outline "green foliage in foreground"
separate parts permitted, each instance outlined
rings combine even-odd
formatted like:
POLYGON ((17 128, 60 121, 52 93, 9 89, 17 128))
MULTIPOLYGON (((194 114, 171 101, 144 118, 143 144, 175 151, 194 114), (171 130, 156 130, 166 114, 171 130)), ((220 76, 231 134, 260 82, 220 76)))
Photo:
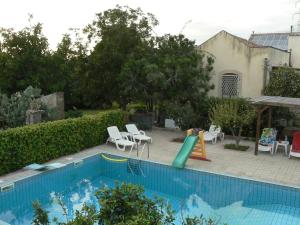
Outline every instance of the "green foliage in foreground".
POLYGON ((229 128, 236 141, 236 145, 238 146, 240 142, 243 128, 250 125, 253 121, 255 116, 255 111, 252 105, 245 99, 241 99, 237 98, 238 99, 229 99, 217 104, 211 109, 210 116, 211 121, 216 125, 229 128))
POLYGON ((0 175, 3 174, 14 171, 32 163, 43 163, 56 158, 78 152, 83 149, 103 144, 107 136, 106 127, 114 125, 120 127, 124 127, 124 112, 117 110, 98 114, 91 116, 85 116, 80 118, 60 120, 52 122, 43 123, 9 129, 0 132, 0 175))
MULTIPOLYGON (((77 210, 73 219, 68 219, 67 210, 61 200, 58 198, 58 203, 62 208, 63 214, 66 218, 66 222, 59 221, 56 217, 53 222, 59 225, 92 225, 96 224, 105 225, 173 225, 175 220, 174 213, 171 206, 162 199, 149 199, 144 193, 144 189, 140 186, 132 184, 120 184, 116 183, 115 188, 108 188, 106 187, 97 191, 95 195, 98 201, 101 210, 96 210, 96 206, 84 204, 83 208, 81 210, 77 210)), ((46 211, 42 209, 41 205, 37 201, 33 205, 35 211, 32 223, 34 225, 50 225, 50 220, 46 211)), ((182 225, 215 225, 215 222, 210 219, 207 220, 201 216, 199 217, 192 217, 182 218, 182 225)))

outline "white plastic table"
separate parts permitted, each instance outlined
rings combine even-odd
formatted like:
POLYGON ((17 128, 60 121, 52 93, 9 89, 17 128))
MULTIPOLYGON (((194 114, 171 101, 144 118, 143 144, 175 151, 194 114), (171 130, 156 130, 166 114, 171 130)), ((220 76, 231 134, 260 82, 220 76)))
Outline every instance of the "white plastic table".
POLYGON ((286 156, 288 153, 289 142, 287 141, 282 141, 280 142, 278 141, 276 142, 275 153, 277 153, 277 150, 279 146, 285 147, 284 148, 286 156))

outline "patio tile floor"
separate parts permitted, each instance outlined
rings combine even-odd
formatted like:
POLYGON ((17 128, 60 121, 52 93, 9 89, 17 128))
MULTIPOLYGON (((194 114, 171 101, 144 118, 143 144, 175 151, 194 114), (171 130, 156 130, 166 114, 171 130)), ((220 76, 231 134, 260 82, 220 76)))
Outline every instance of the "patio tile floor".
MULTIPOLYGON (((211 160, 211 162, 189 159, 185 167, 201 170, 229 175, 287 185, 300 187, 300 158, 293 158, 289 159, 285 156, 283 150, 272 156, 268 153, 259 153, 256 157, 254 154, 254 142, 246 141, 242 141, 242 144, 251 146, 246 152, 224 149, 223 144, 233 142, 233 140, 225 139, 222 143, 219 141, 213 145, 209 143, 206 144, 207 158, 211 160)), ((169 131, 164 129, 154 128, 151 132, 147 132, 147 134, 153 137, 153 142, 150 146, 150 155, 149 160, 171 165, 174 158, 181 147, 182 143, 172 142, 173 138, 184 136, 184 132, 174 131, 169 131)), ((80 152, 72 155, 66 156, 52 161, 50 162, 70 163, 96 154, 102 152, 127 156, 129 156, 129 151, 122 152, 117 150, 113 144, 104 144, 80 152)), ((1 177, 2 183, 0 184, 12 182, 38 173, 40 173, 35 171, 28 171, 20 170, 1 177)), ((142 156, 142 159, 147 160, 147 152, 145 147, 145 151, 142 156)), ((130 157, 136 157, 136 149, 130 155, 130 157)))

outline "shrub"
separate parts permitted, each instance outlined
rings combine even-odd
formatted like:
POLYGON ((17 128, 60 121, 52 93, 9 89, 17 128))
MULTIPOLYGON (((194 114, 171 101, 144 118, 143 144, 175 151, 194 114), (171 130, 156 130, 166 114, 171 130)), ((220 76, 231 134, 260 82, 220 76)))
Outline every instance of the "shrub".
POLYGON ((72 110, 67 110, 69 111, 65 112, 65 118, 76 118, 81 117, 83 116, 83 112, 74 107, 72 110))
POLYGON ((147 112, 147 108, 145 104, 143 103, 129 103, 131 104, 127 104, 126 108, 126 112, 127 111, 131 114, 133 114, 137 112, 139 113, 142 112, 142 113, 147 112))
POLYGON ((266 87, 264 91, 265 95, 276 96, 291 97, 295 97, 299 98, 300 96, 300 75, 299 71, 295 70, 294 68, 284 67, 280 67, 280 68, 273 70, 270 77, 270 81, 266 87))
POLYGON ((194 111, 190 103, 191 102, 187 102, 183 105, 179 104, 170 103, 166 105, 167 116, 170 118, 174 119, 175 123, 183 130, 189 129, 195 125, 197 118, 197 116, 194 111))
POLYGON ((99 224, 109 225, 122 224, 170 224, 174 220, 173 213, 170 205, 166 205, 162 199, 156 199, 152 200, 145 196, 144 189, 140 186, 132 184, 126 184, 124 183, 119 186, 117 182, 114 188, 110 188, 106 187, 96 192, 96 196, 98 199, 101 206, 99 213, 99 224))
POLYGON ((106 127, 113 125, 120 127, 124 126, 124 113, 118 110, 113 111, 105 112, 90 116, 86 116, 79 118, 62 120, 37 124, 10 129, 0 132, 0 175, 3 174, 14 171, 32 163, 41 163, 66 155, 78 152, 83 149, 95 146, 103 143, 107 136, 106 127))
POLYGON ((24 91, 15 93, 9 97, 4 94, 0 94, 0 127, 6 128, 7 127, 15 127, 20 126, 25 124, 26 112, 28 109, 37 110, 41 109, 42 104, 39 98, 41 91, 40 89, 29 86, 24 91))

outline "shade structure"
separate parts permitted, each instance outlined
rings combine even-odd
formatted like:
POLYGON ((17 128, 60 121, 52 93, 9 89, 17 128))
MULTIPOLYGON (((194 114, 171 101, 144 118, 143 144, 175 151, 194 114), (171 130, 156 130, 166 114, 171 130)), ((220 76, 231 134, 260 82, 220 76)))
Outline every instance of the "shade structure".
POLYGON ((300 108, 300 98, 285 97, 277 96, 260 96, 258 97, 250 98, 250 102, 256 107, 257 120, 256 127, 256 138, 255 151, 255 155, 257 155, 258 151, 258 144, 260 135, 261 115, 265 110, 269 110, 268 125, 270 127, 271 127, 272 113, 272 107, 279 107, 296 108, 300 108))

